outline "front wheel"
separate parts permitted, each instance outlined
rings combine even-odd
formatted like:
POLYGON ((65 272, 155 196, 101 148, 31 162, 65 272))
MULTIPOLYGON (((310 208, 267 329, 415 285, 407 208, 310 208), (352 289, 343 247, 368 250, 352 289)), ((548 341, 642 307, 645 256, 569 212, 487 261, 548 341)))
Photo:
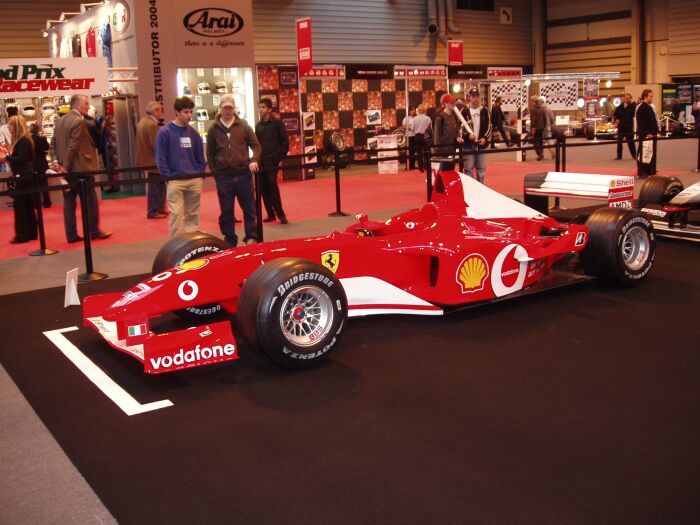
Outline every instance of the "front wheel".
POLYGON ((258 268, 245 283, 238 304, 236 318, 238 331, 252 350, 263 354, 279 365, 290 368, 306 368, 316 363, 336 347, 344 328, 347 311, 347 300, 341 284, 332 272, 322 266, 307 260, 291 258, 279 258, 271 261, 258 268))
MULTIPOLYGON (((196 259, 228 249, 230 245, 223 240, 209 234, 197 231, 179 234, 166 242, 155 257, 152 269, 154 275, 175 267, 181 267, 185 265, 192 265, 197 266, 196 259)), ((206 304, 175 311, 175 314, 189 321, 201 322, 213 319, 223 312, 221 304, 206 304)))
POLYGON ((587 220, 589 240, 581 254, 581 258, 584 268, 588 274, 604 278, 627 286, 635 284, 645 277, 652 267, 655 256, 655 236, 653 226, 649 220, 640 212, 618 208, 601 208, 592 213, 587 220))

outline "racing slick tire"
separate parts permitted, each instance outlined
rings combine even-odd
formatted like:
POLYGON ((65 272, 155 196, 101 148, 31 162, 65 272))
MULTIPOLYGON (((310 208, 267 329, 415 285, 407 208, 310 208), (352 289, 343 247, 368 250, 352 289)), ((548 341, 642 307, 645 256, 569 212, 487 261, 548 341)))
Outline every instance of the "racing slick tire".
POLYGON ((245 283, 239 299, 236 317, 237 330, 252 350, 263 354, 277 364, 289 368, 308 368, 324 358, 337 346, 344 329, 347 313, 347 300, 343 287, 333 272, 318 264, 307 260, 294 258, 279 258, 271 261, 258 268, 245 283))
POLYGON ((589 237, 587 245, 581 253, 581 261, 586 273, 628 286, 635 284, 645 277, 652 267, 655 256, 655 236, 652 223, 641 212, 617 208, 601 208, 592 213, 586 221, 589 237))
POLYGON ((665 205, 676 195, 684 189, 683 183, 676 177, 670 177, 654 175, 647 178, 642 185, 637 202, 637 207, 641 209, 645 207, 649 204, 665 205))
MULTIPOLYGON (((222 239, 206 233, 197 231, 179 234, 166 242, 155 257, 152 268, 152 274, 155 275, 164 271, 181 265, 202 257, 230 248, 229 244, 222 239)), ((207 304, 174 311, 175 314, 189 321, 203 322, 216 318, 223 313, 223 307, 219 304, 207 304)))

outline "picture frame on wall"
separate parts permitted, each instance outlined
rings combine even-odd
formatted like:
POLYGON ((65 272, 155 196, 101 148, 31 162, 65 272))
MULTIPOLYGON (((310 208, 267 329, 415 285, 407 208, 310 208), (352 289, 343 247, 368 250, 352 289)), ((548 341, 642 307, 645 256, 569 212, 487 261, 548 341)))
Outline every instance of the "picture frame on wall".
POLYGON ((369 126, 381 125, 382 117, 381 110, 375 109, 368 109, 366 112, 366 124, 369 126))
POLYGON ((294 71, 281 71, 280 74, 280 84, 283 85, 292 86, 297 84, 297 73, 294 71))
POLYGON ((315 119, 315 112, 303 112, 302 116, 303 124, 303 128, 305 131, 310 130, 316 130, 315 119))

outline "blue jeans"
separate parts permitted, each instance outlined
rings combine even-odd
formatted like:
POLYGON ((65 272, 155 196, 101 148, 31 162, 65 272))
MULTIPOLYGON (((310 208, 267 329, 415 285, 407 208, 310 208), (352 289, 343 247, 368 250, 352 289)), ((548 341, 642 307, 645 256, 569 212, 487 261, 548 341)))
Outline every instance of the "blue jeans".
POLYGON ((469 147, 464 147, 464 158, 465 174, 471 177, 473 177, 474 168, 476 168, 476 178, 480 183, 484 182, 486 170, 486 164, 485 155, 479 153, 477 148, 469 149, 469 147), (470 151, 474 151, 474 153, 469 153, 470 151))
POLYGON ((252 178, 250 171, 246 168, 233 170, 228 174, 215 177, 217 192, 221 213, 219 217, 220 230, 227 242, 233 246, 237 246, 238 240, 234 227, 234 201, 237 197, 239 205, 243 209, 245 236, 244 241, 251 239, 257 240, 257 233, 256 214, 252 178))

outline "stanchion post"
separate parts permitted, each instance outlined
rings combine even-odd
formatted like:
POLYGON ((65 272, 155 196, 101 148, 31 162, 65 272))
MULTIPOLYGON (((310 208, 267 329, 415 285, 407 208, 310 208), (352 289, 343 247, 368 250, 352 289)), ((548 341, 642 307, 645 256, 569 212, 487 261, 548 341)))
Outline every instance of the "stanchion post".
POLYGON ((30 256, 36 256, 51 255, 59 252, 58 250, 46 249, 45 232, 43 218, 43 212, 41 204, 41 191, 39 175, 37 172, 33 172, 33 177, 34 189, 36 193, 33 194, 34 205, 36 210, 38 231, 39 234, 40 248, 29 253, 30 256))
POLYGON ((566 164, 566 136, 564 136, 563 138, 562 136, 561 155, 561 172, 565 172, 567 171, 566 164))
POLYGON ((555 171, 560 173, 561 169, 561 142, 559 138, 557 138, 555 146, 555 171))
POLYGON ((95 272, 93 268, 91 245, 89 218, 87 198, 87 181, 81 177, 78 183, 78 188, 81 205, 81 213, 83 232, 84 251, 86 264, 86 272, 78 276, 79 282, 87 282, 100 280, 108 277, 107 274, 95 272))
MULTIPOLYGON (((697 165, 696 169, 693 170, 693 172, 700 172, 700 128, 696 130, 696 134, 698 138, 697 145, 698 143, 697 152, 697 165)), ((700 126, 700 122, 696 124, 696 126, 700 126)))
POLYGON ((336 206, 336 210, 328 215, 331 216, 346 216, 349 215, 341 210, 340 179, 340 167, 339 163, 340 159, 340 154, 337 148, 334 148, 334 160, 335 182, 336 206))
POLYGON ((257 242, 264 242, 263 233, 262 212, 261 181, 265 168, 259 162, 259 168, 254 175, 255 185, 256 218, 257 234, 257 242))
POLYGON ((653 153, 652 154, 651 174, 654 175, 656 174, 657 158, 657 140, 655 136, 652 140, 653 153))
POLYGON ((430 148, 427 146, 424 150, 424 164, 426 175, 427 197, 427 202, 431 202, 432 192, 432 172, 431 161, 430 148))

